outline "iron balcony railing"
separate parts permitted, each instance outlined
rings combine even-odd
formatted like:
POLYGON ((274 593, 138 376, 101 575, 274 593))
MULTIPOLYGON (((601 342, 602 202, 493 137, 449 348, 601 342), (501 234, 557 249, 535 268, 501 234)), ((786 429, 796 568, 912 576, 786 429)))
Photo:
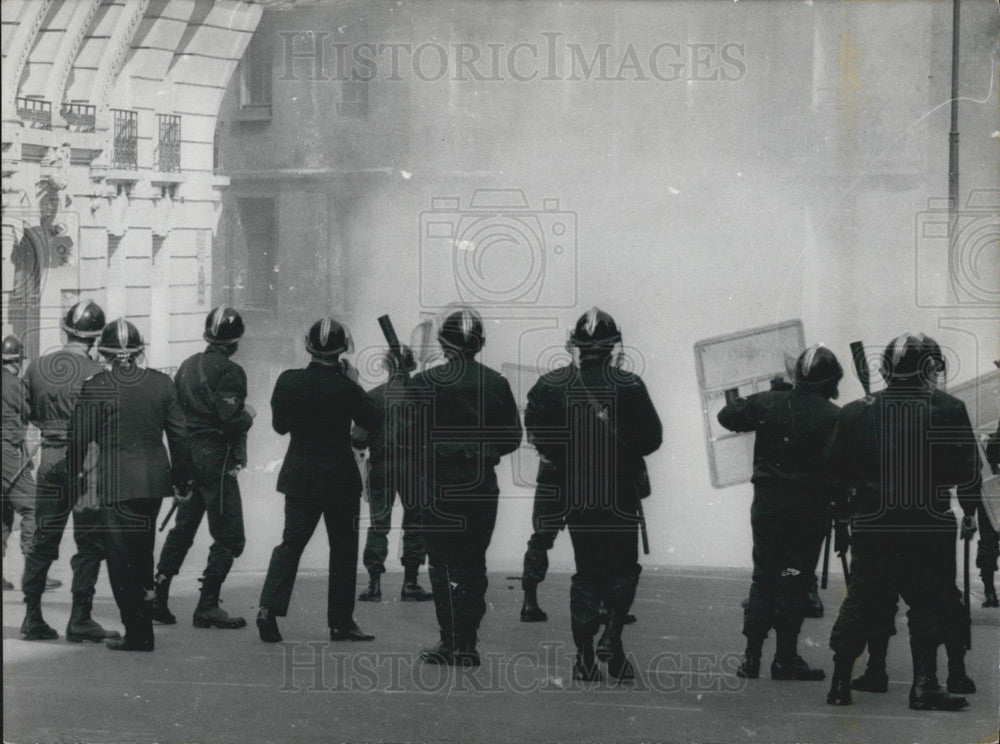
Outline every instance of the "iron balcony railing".
POLYGON ((157 169, 162 172, 180 172, 181 120, 179 115, 158 115, 158 127, 159 133, 158 148, 157 169))
POLYGON ((60 114, 71 131, 87 132, 91 132, 95 131, 96 116, 96 106, 84 103, 66 102, 61 105, 60 114))
POLYGON ((52 111, 51 103, 40 98, 18 97, 16 103, 18 116, 31 128, 51 129, 52 111))
POLYGON ((114 128, 113 153, 112 159, 114 168, 119 169, 135 170, 137 166, 137 148, 138 136, 137 111, 128 110, 112 109, 114 128))

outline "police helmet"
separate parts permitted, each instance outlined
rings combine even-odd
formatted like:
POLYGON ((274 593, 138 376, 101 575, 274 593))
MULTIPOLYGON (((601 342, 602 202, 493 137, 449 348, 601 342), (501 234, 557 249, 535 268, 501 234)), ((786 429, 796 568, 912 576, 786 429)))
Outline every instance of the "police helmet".
POLYGON ((331 318, 324 318, 314 323, 306 337, 305 342, 306 348, 310 355, 319 358, 329 358, 353 351, 353 342, 349 330, 339 322, 331 318))
POLYGON ((467 306, 456 306, 448 311, 440 325, 438 333, 438 340, 444 349, 456 350, 467 355, 474 355, 481 350, 485 342, 484 324, 481 316, 474 308, 467 306))
POLYGON ((206 318, 203 339, 210 344, 227 344, 236 342, 241 338, 245 331, 244 323, 240 314, 233 308, 226 306, 221 306, 212 310, 206 318))
POLYGON ((944 358, 939 345, 933 340, 923 334, 904 333, 892 340, 883 352, 880 368, 880 372, 888 385, 891 381, 914 382, 919 380, 925 382, 935 380, 938 374, 944 371, 944 358))
POLYGON ((93 339, 99 337, 105 325, 105 315, 101 307, 92 301, 86 300, 74 304, 65 314, 62 324, 62 329, 69 335, 81 338, 93 339))
POLYGON ((14 335, 7 335, 2 342, 2 360, 5 363, 18 362, 24 358, 23 347, 19 338, 14 335))
POLYGON ((579 318, 570 336, 570 344, 582 350, 597 350, 610 352, 614 345, 621 342, 622 338, 621 332, 612 316, 594 306, 579 318))
POLYGON ((134 357, 144 350, 144 343, 140 333, 134 324, 128 321, 123 316, 114 321, 107 324, 101 333, 97 348, 100 353, 107 357, 134 357))
POLYGON ((808 348, 800 354, 795 363, 793 378, 795 385, 802 387, 816 390, 837 384, 843 377, 843 370, 834 353, 828 348, 819 343, 808 348))

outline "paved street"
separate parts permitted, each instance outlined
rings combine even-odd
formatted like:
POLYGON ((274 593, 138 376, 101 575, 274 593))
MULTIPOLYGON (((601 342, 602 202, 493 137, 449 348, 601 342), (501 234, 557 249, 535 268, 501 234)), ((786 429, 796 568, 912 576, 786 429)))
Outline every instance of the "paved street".
MULTIPOLYGON (((271 647, 260 643, 253 626, 237 631, 196 630, 188 620, 196 602, 196 574, 184 573, 176 581, 172 606, 181 623, 158 628, 154 654, 114 654, 96 646, 56 642, 26 643, 17 638, 23 609, 18 592, 4 593, 4 742, 194 742, 433 741, 464 742, 564 741, 785 742, 996 742, 1000 612, 974 607, 974 651, 968 655, 969 671, 980 687, 968 710, 959 714, 910 712, 906 701, 910 675, 905 628, 889 649, 890 692, 885 695, 855 693, 855 706, 839 710, 824 705, 826 683, 772 682, 766 673, 773 642, 765 645, 765 674, 749 684, 732 676, 741 650, 739 602, 749 584, 747 571, 646 568, 635 609, 640 621, 626 630, 627 647, 636 657, 641 674, 633 686, 572 683, 568 607, 569 574, 556 572, 541 588, 540 601, 550 614, 549 623, 529 625, 518 623, 520 585, 501 574, 492 574, 481 644, 485 664, 477 671, 440 670, 416 662, 416 652, 436 639, 432 605, 397 602, 401 575, 388 575, 381 605, 358 604, 356 620, 378 637, 372 644, 329 644, 325 626, 325 577, 315 573, 300 576, 289 617, 281 625, 286 644, 271 647)), ((812 663, 833 669, 826 641, 844 587, 838 583, 822 593, 829 611, 823 619, 806 621, 800 651, 812 663)), ((228 582, 224 607, 252 619, 262 575, 242 572, 228 582)), ((69 611, 69 590, 65 587, 45 595, 46 619, 63 634, 69 611)), ((108 624, 118 619, 103 576, 94 615, 108 624)))

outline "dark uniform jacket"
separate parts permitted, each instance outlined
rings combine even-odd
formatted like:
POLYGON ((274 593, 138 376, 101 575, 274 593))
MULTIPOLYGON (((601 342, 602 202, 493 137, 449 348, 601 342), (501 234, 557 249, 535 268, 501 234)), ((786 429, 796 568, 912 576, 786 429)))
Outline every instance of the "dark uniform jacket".
POLYGON ((389 380, 369 390, 367 394, 378 412, 378 425, 373 429, 369 430, 359 426, 354 426, 351 434, 354 447, 360 449, 368 448, 370 460, 374 463, 391 459, 395 464, 396 460, 395 434, 405 397, 407 380, 401 376, 395 376, 389 380))
POLYGON ((499 491, 494 468, 503 456, 518 449, 523 435, 519 412, 508 382, 500 373, 472 359, 459 357, 414 376, 407 386, 406 409, 400 442, 401 447, 412 449, 424 466, 432 468, 427 485, 449 483, 467 486, 471 498, 486 496, 494 502, 499 491))
POLYGON ((662 444, 662 425, 644 384, 638 376, 602 363, 577 366, 567 365, 543 375, 529 391, 525 421, 529 440, 541 457, 537 482, 564 484, 568 511, 577 513, 570 520, 578 519, 586 510, 605 511, 610 508, 622 515, 634 515, 639 500, 650 493, 644 458, 662 444))
POLYGON ((831 464, 855 489, 853 530, 907 528, 955 530, 954 517, 949 513, 950 487, 958 486, 958 497, 966 514, 973 514, 980 500, 981 476, 978 449, 967 411, 963 402, 943 392, 901 387, 892 387, 846 405, 841 412, 829 443, 828 454, 831 464))
POLYGON ((29 393, 26 385, 19 377, 4 367, 2 373, 2 463, 3 488, 5 492, 11 486, 11 481, 25 462, 26 456, 25 437, 26 425, 30 417, 30 406, 29 393))
POLYGON ((272 425, 277 434, 291 433, 291 440, 277 481, 277 490, 289 496, 307 495, 313 491, 316 484, 326 486, 330 492, 344 498, 358 498, 362 488, 360 474, 352 451, 350 434, 352 421, 371 431, 380 424, 379 412, 361 387, 346 376, 341 367, 312 362, 304 369, 287 370, 278 377, 271 399, 272 425))
POLYGON ((825 510, 832 495, 837 492, 825 456, 826 443, 836 423, 839 407, 817 392, 801 388, 794 389, 764 391, 726 405, 717 416, 719 423, 733 432, 756 432, 752 481, 759 495, 764 488, 768 495, 767 509, 770 513, 787 511, 820 512, 825 510))
POLYGON ((131 366, 116 365, 112 369, 100 372, 84 382, 70 424, 70 474, 79 474, 90 442, 96 443, 100 449, 98 472, 98 494, 104 504, 137 499, 161 498, 172 495, 172 486, 185 484, 192 477, 191 458, 184 414, 177 400, 173 383, 167 375, 154 370, 131 366), (169 460, 163 440, 165 432, 170 451, 169 460))
POLYGON ((193 437, 206 438, 229 444, 235 444, 252 426, 253 420, 244 407, 247 394, 247 379, 244 370, 227 356, 210 347, 204 352, 196 354, 184 361, 175 375, 175 382, 178 398, 186 416, 189 433, 193 437))
POLYGON ((81 350, 63 349, 38 358, 26 371, 25 380, 30 392, 32 421, 40 430, 47 445, 64 445, 68 442, 67 430, 79 392, 84 381, 103 370, 102 366, 81 350))

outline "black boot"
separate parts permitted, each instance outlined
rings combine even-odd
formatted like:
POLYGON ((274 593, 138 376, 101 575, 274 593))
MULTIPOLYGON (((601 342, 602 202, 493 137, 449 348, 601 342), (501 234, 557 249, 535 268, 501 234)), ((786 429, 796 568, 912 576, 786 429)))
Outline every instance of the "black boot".
POLYGON ((58 633, 45 622, 42 615, 40 595, 25 595, 26 614, 20 629, 21 639, 30 641, 41 640, 54 640, 59 638, 58 633))
POLYGON ((797 652, 797 641, 802 622, 801 617, 783 617, 776 622, 776 653, 771 666, 771 680, 798 681, 817 681, 825 679, 825 672, 820 669, 810 668, 797 652))
POLYGON ((202 579, 201 595, 193 616, 193 627, 202 628, 237 629, 244 628, 248 624, 243 617, 232 617, 219 607, 219 595, 223 577, 215 576, 207 576, 202 579))
POLYGON ((1000 603, 994 585, 994 572, 982 570, 981 575, 984 586, 984 600, 981 607, 988 608, 993 608, 1000 607, 1000 603))
POLYGON ((100 643, 110 640, 116 640, 122 638, 119 632, 106 630, 91 618, 92 602, 92 595, 74 594, 70 618, 66 630, 66 640, 77 643, 85 641, 100 643))
POLYGON ((270 643, 278 643, 282 641, 282 637, 280 633, 274 616, 268 607, 262 606, 259 610, 256 620, 260 638, 263 642, 270 643))
POLYGON ((850 687, 854 690, 876 693, 886 693, 888 689, 888 678, 886 670, 886 659, 889 636, 881 636, 869 640, 867 645, 869 655, 866 670, 863 674, 852 681, 850 687))
POLYGON ((852 704, 851 687, 851 681, 855 656, 836 652, 834 659, 834 670, 830 689, 826 699, 827 704, 838 706, 847 706, 852 704))
POLYGON ((755 679, 759 678, 762 648, 764 640, 764 637, 753 635, 747 637, 747 644, 743 659, 740 664, 736 672, 737 677, 745 679, 755 679))
POLYGON ((418 582, 418 567, 405 566, 404 571, 404 582, 401 592, 401 601, 408 602, 423 602, 433 600, 433 594, 423 589, 418 582))
POLYGON ((604 632, 599 640, 596 652, 597 657, 607 662, 609 675, 620 681, 626 681, 634 679, 634 670, 627 658, 622 646, 622 633, 625 623, 625 612, 620 610, 612 610, 609 614, 608 622, 604 632))
POLYGON ((460 667, 472 668, 481 666, 481 659, 480 654, 476 646, 476 635, 474 632, 470 634, 465 633, 461 634, 458 639, 458 643, 451 655, 451 664, 460 667))
POLYGON ((805 604, 803 610, 803 616, 809 618, 821 618, 824 614, 824 607, 818 593, 818 584, 816 575, 813 573, 809 586, 807 590, 805 604))
POLYGON ((966 650, 964 640, 959 633, 951 633, 945 644, 947 655, 948 674, 946 684, 946 688, 949 693, 961 695, 976 693, 976 686, 973 680, 967 675, 964 662, 966 650))
POLYGON ((176 617, 168 608, 169 589, 173 577, 161 573, 156 576, 154 583, 155 596, 152 613, 152 617, 155 622, 168 625, 176 624, 176 617))
POLYGON ((454 650, 450 637, 446 639, 444 632, 438 644, 432 648, 424 649, 420 652, 420 659, 426 663, 438 665, 449 665, 453 664, 452 657, 454 650))
POLYGON ((11 582, 4 578, 3 579, 3 591, 11 591, 15 589, 15 585, 11 582))
POLYGON ((963 697, 957 697, 942 691, 936 677, 936 646, 925 642, 915 643, 911 641, 914 677, 909 696, 909 708, 916 710, 958 711, 968 707, 968 701, 963 697))
POLYGON ((529 582, 522 582, 522 586, 524 591, 524 599, 520 615, 521 622, 545 622, 548 618, 547 614, 539 607, 537 597, 537 584, 529 582))
POLYGON ((369 584, 366 590, 359 594, 358 600, 365 602, 381 602, 381 597, 380 578, 381 574, 377 572, 369 571, 369 584))
POLYGON ((345 623, 343 627, 338 628, 330 627, 330 640, 336 642, 344 641, 365 642, 374 640, 375 636, 362 631, 355 621, 351 620, 345 623))
POLYGON ((598 682, 603 681, 603 676, 597 663, 592 643, 577 648, 577 654, 573 669, 573 679, 578 681, 593 682, 598 682))

